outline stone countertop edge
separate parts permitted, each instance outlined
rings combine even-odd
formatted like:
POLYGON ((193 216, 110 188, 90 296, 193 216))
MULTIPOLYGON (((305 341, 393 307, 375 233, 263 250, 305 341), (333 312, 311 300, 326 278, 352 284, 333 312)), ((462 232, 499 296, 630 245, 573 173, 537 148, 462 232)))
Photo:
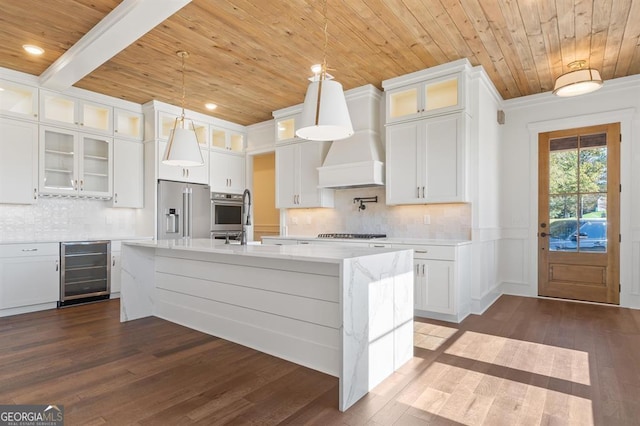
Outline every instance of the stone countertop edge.
POLYGON ((311 241, 319 241, 328 242, 332 241, 341 242, 356 242, 388 244, 425 245, 457 246, 473 243, 469 240, 430 239, 394 237, 366 239, 350 239, 328 238, 320 238, 309 236, 301 236, 290 235, 286 236, 264 236, 263 239, 285 239, 311 241))
POLYGON ((0 240, 0 245, 11 244, 32 244, 49 243, 72 242, 97 241, 103 241, 107 240, 112 241, 119 241, 123 242, 127 241, 148 240, 152 240, 153 236, 101 236, 95 237, 82 238, 47 238, 32 240, 27 239, 23 240, 12 239, 10 240, 0 240))
POLYGON ((309 262, 339 263, 344 260, 381 254, 412 250, 408 248, 392 248, 384 249, 364 247, 355 247, 324 245, 240 245, 227 245, 221 240, 199 239, 189 240, 167 240, 133 241, 123 242, 125 245, 158 249, 170 250, 178 252, 195 252, 225 255, 234 255, 250 257, 256 257, 309 262))

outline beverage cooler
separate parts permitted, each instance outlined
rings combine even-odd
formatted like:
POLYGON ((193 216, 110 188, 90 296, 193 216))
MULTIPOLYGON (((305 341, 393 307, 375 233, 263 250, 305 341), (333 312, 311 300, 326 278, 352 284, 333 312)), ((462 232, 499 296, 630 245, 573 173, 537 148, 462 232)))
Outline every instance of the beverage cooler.
POLYGON ((61 269, 60 284, 60 299, 58 307, 74 304, 109 299, 110 293, 110 275, 111 271, 110 254, 110 241, 89 241, 85 242, 60 242, 61 269))

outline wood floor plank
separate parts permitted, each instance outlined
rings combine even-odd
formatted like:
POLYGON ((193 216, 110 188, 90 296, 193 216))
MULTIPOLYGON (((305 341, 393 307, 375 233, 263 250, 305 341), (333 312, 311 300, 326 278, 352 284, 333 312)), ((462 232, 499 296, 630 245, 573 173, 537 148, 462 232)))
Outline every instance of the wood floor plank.
POLYGON ((640 315, 635 310, 557 300, 503 296, 481 316, 471 315, 459 325, 417 318, 414 358, 343 414, 338 411, 338 379, 253 350, 154 317, 125 323, 119 323, 119 301, 114 301, 0 318, 0 404, 56 403, 64 405, 67 424, 100 425, 286 424, 293 425, 422 425, 427 424, 504 425, 566 424, 570 425, 635 424, 640 416, 640 315))

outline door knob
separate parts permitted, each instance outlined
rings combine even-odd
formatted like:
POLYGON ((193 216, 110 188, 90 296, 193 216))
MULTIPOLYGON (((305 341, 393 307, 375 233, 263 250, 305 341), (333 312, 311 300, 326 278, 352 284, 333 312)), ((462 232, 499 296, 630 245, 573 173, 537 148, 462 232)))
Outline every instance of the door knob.
POLYGON ((546 232, 542 232, 538 235, 541 237, 546 237, 550 234, 544 233, 546 232))

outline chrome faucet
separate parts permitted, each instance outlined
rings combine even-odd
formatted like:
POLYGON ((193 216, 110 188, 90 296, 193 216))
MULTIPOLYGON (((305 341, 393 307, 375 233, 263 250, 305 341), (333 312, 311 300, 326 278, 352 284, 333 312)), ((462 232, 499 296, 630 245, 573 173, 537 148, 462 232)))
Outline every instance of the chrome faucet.
POLYGON ((242 222, 241 241, 240 245, 247 245, 246 230, 246 226, 251 224, 250 210, 251 208, 251 193, 249 189, 245 189, 242 196, 241 217, 242 222), (245 201, 246 197, 248 200, 246 215, 246 220, 244 219, 245 213, 245 201))

